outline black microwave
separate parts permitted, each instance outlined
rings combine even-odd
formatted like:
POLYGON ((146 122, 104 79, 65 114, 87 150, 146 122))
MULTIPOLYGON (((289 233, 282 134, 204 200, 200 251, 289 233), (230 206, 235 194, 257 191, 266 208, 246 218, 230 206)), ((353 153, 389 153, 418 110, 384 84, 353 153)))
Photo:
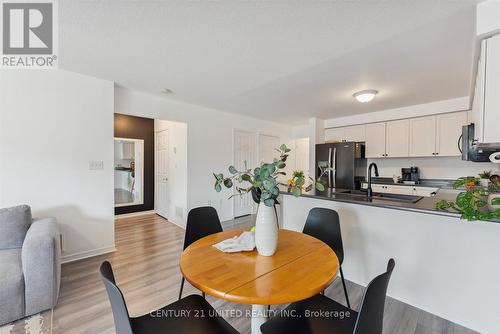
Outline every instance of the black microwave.
POLYGON ((474 123, 462 127, 462 134, 458 142, 459 149, 462 154, 462 160, 477 162, 491 162, 490 157, 493 153, 500 152, 500 145, 496 145, 486 144, 477 143, 474 137, 474 123))

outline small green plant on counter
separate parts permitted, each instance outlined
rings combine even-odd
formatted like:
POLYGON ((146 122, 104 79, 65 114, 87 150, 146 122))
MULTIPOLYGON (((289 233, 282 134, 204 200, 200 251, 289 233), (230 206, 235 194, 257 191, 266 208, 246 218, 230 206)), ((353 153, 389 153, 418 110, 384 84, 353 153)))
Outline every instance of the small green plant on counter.
MULTIPOLYGON (((253 169, 247 167, 246 160, 244 164, 244 170, 240 171, 233 166, 229 166, 228 170, 231 175, 226 178, 222 173, 214 174, 215 180, 214 188, 218 192, 222 191, 222 185, 230 190, 234 185, 237 193, 231 197, 248 193, 255 189, 260 189, 260 199, 266 206, 271 207, 278 203, 277 198, 279 194, 279 185, 284 185, 277 180, 280 175, 287 175, 283 170, 286 166, 286 161, 291 150, 284 143, 280 147, 275 149, 280 154, 279 159, 274 158, 273 162, 260 164, 262 165, 253 169), (248 187, 236 186, 235 183, 241 184, 246 183, 250 185, 248 187)), ((324 189, 324 186, 319 181, 314 184, 318 190, 324 189)), ((302 177, 297 177, 297 182, 303 185, 305 181, 302 172, 302 177)), ((297 196, 301 193, 294 192, 293 194, 297 196)))
POLYGON ((480 173, 479 176, 482 179, 487 179, 489 180, 492 174, 492 172, 490 171, 484 171, 480 173))
POLYGON ((316 181, 311 177, 309 177, 311 184, 305 186, 306 180, 305 173, 302 171, 294 171, 292 174, 292 178, 287 181, 289 191, 295 196, 300 196, 303 190, 310 191, 314 185, 318 191, 324 191, 325 187, 321 180, 322 174, 316 181))
MULTIPOLYGON (((461 219, 465 219, 470 221, 477 220, 483 220, 500 219, 500 208, 493 211, 487 211, 488 199, 488 188, 479 185, 480 178, 468 176, 470 177, 462 177, 456 180, 453 184, 454 189, 465 187, 465 191, 459 193, 457 196, 455 201, 450 201, 442 200, 436 203, 436 209, 443 210, 453 209, 461 214, 461 219)), ((500 205, 500 197, 492 200, 492 205, 500 205)))

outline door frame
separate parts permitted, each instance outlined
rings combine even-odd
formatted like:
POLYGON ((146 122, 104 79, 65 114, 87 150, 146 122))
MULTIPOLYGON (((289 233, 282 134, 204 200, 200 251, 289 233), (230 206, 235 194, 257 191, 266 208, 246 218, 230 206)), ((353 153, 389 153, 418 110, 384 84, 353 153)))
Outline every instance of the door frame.
MULTIPOLYGON (((159 172, 157 166, 158 159, 157 154, 157 135, 162 132, 167 131, 168 140, 167 147, 167 160, 168 158, 167 164, 171 163, 170 162, 169 150, 170 144, 170 128, 166 128, 158 131, 157 132, 155 128, 154 135, 154 186, 155 184, 154 190, 155 194, 154 201, 154 207, 155 213, 164 218, 170 221, 169 217, 170 213, 168 210, 168 208, 165 216, 159 213, 158 210, 157 202, 159 198, 158 193, 159 192, 157 186, 158 180, 158 176, 159 172)), ((167 183, 168 181, 169 174, 168 171, 168 166, 167 168, 167 183)))
MULTIPOLYGON (((144 139, 127 138, 119 137, 113 137, 113 143, 116 141, 126 141, 134 143, 134 145, 139 145, 141 149, 141 182, 142 182, 141 186, 140 199, 137 201, 131 202, 129 203, 115 204, 113 199, 114 208, 120 207, 124 207, 138 205, 144 205, 144 139)), ((115 164, 115 154, 113 157, 113 169, 115 164)), ((136 151, 134 154, 134 161, 137 154, 136 151)), ((113 189, 115 185, 113 180, 113 189)), ((117 171, 113 171, 114 173, 117 171)))

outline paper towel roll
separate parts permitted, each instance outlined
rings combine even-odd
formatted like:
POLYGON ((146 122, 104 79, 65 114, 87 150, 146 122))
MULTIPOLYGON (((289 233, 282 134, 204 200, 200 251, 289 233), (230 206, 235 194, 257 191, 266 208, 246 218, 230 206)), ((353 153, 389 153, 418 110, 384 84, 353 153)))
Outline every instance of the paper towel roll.
POLYGON ((500 163, 500 152, 494 152, 496 153, 492 153, 489 157, 490 161, 494 163, 500 163))

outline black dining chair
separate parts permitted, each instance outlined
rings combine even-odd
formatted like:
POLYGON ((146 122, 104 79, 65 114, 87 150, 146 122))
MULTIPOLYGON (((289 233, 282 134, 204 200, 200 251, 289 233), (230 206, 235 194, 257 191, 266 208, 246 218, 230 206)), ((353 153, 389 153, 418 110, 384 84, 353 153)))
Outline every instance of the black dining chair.
POLYGON ((217 313, 205 299, 198 295, 191 295, 159 309, 138 317, 130 317, 123 295, 120 289, 116 284, 111 264, 107 260, 101 264, 99 271, 107 292, 111 305, 117 334, 159 334, 157 333, 188 334, 194 333, 207 334, 230 334, 239 333, 221 317, 217 313))
MULTIPOLYGON (((217 212, 214 207, 207 206, 190 209, 188 215, 183 249, 185 249, 194 242, 206 236, 223 231, 217 212)), ((185 280, 182 276, 179 296, 179 300, 181 299, 185 280)), ((206 293, 202 292, 204 298, 206 293)))
POLYGON ((261 330, 263 334, 286 334, 290 333, 313 334, 382 334, 383 324, 384 308, 388 284, 395 264, 394 259, 389 259, 386 272, 376 277, 368 284, 363 297, 359 313, 325 296, 320 294, 300 302, 293 303, 275 317, 272 318, 261 326, 261 330))
POLYGON ((335 210, 324 208, 312 208, 309 212, 305 225, 303 229, 303 233, 314 237, 326 243, 335 253, 339 261, 340 266, 339 269, 345 297, 347 303, 347 307, 351 307, 348 295, 342 267, 344 256, 343 244, 342 240, 339 216, 335 210))

